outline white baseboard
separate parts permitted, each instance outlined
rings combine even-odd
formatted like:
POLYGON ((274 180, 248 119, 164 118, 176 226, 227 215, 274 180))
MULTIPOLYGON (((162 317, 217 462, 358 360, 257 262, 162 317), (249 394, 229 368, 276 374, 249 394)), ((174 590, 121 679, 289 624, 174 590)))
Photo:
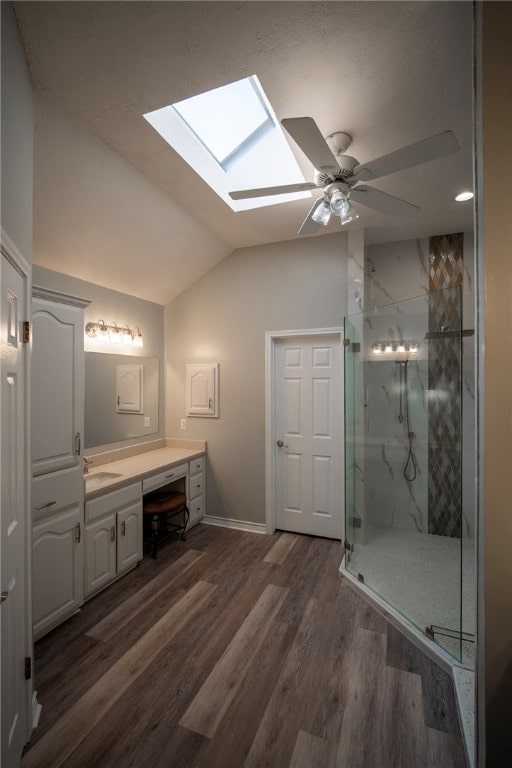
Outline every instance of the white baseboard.
POLYGON ((36 728, 38 724, 40 717, 42 709, 42 705, 38 702, 37 697, 37 691, 34 690, 32 700, 32 729, 36 728))
POLYGON ((214 516, 205 515, 200 523, 216 526, 240 530, 262 534, 267 534, 266 524, 261 524, 214 516))

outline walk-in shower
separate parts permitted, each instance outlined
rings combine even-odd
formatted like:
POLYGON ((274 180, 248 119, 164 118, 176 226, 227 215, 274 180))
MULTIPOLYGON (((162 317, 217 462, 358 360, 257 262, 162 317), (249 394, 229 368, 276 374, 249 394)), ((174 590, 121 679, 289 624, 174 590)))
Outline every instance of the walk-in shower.
POLYGON ((473 530, 464 524, 462 500, 463 489, 462 390, 462 292, 459 286, 352 315, 345 320, 346 532, 344 570, 458 660, 471 664, 475 626, 472 597, 473 530))

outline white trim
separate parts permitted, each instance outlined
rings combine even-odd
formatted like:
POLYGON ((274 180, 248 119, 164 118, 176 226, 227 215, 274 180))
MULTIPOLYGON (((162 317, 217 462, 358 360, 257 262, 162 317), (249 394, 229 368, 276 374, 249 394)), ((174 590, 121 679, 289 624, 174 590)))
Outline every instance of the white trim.
MULTIPOLYGON (((34 689, 33 632, 32 623, 32 577, 31 566, 32 544, 31 501, 32 481, 31 450, 31 360, 32 340, 28 343, 23 345, 23 358, 25 399, 24 408, 25 413, 24 478, 24 490, 26 503, 25 532, 25 563, 24 561, 26 598, 25 611, 25 656, 32 658, 32 679, 27 681, 25 696, 26 739, 28 743, 34 726, 34 715, 39 719, 40 706, 37 702, 37 693, 34 689)), ((31 322, 32 313, 31 309, 32 295, 32 265, 23 255, 4 228, 0 226, 0 251, 20 274, 24 281, 25 320, 31 322)))
POLYGON ((199 522, 209 525, 222 527, 256 533, 261 534, 267 534, 266 526, 263 524, 237 520, 235 519, 205 515, 199 522))
POLYGON ((91 301, 86 299, 39 286, 32 286, 32 297, 73 306, 81 308, 85 308, 91 304, 91 301))
MULTIPOLYGON (((275 530, 275 466, 273 445, 274 441, 274 378, 275 374, 274 355, 276 341, 288 338, 295 337, 330 335, 343 337, 344 331, 342 327, 329 327, 331 328, 300 329, 277 331, 266 331, 265 336, 265 460, 266 532, 271 535, 275 530)), ((342 358, 340 374, 341 394, 344 390, 344 367, 342 358)), ((344 472, 344 442, 342 438, 342 472, 344 472)), ((341 541, 344 537, 344 512, 342 518, 342 530, 341 541)))
POLYGON ((34 691, 32 699, 32 728, 36 728, 39 722, 40 717, 42 709, 41 705, 37 699, 37 693, 38 692, 34 691))
POLYGON ((18 249, 14 242, 9 236, 4 228, 0 226, 0 242, 1 250, 8 259, 21 275, 26 278, 31 278, 31 267, 29 263, 18 249))

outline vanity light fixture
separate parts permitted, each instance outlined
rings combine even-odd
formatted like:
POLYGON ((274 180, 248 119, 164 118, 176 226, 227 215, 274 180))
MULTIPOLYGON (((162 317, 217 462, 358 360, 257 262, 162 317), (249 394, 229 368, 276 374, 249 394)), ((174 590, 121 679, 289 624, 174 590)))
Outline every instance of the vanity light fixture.
POLYGON ((143 339, 138 326, 133 332, 127 325, 119 326, 114 322, 108 325, 101 319, 94 323, 88 323, 85 330, 88 337, 100 342, 110 344, 121 344, 139 347, 143 347, 143 339))
POLYGON ((404 341, 399 342, 383 341, 377 341, 372 343, 371 350, 372 354, 379 355, 383 354, 386 355, 390 355, 417 354, 420 345, 414 341, 404 341))

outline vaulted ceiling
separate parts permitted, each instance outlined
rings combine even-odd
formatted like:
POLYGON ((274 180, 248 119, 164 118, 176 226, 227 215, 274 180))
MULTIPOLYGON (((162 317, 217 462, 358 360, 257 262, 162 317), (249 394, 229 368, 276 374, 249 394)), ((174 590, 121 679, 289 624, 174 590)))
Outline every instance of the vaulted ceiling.
MULTIPOLYGON (((472 203, 455 204, 453 194, 472 185, 472 4, 468 2, 231 2, 17 2, 15 7, 35 88, 36 117, 34 171, 34 263, 160 303, 168 302, 235 248, 294 238, 312 202, 304 199, 235 214, 159 136, 143 118, 143 113, 256 73, 278 117, 313 116, 324 136, 340 129, 354 136, 349 154, 364 162, 450 128, 455 134, 462 149, 450 157, 374 181, 372 186, 419 205, 422 210, 403 223, 361 206, 359 220, 348 227, 364 228, 367 244, 472 229, 472 203)), ((308 181, 313 179, 313 167, 290 138, 290 144, 308 181)), ((340 228, 332 222, 321 235, 340 228)))

